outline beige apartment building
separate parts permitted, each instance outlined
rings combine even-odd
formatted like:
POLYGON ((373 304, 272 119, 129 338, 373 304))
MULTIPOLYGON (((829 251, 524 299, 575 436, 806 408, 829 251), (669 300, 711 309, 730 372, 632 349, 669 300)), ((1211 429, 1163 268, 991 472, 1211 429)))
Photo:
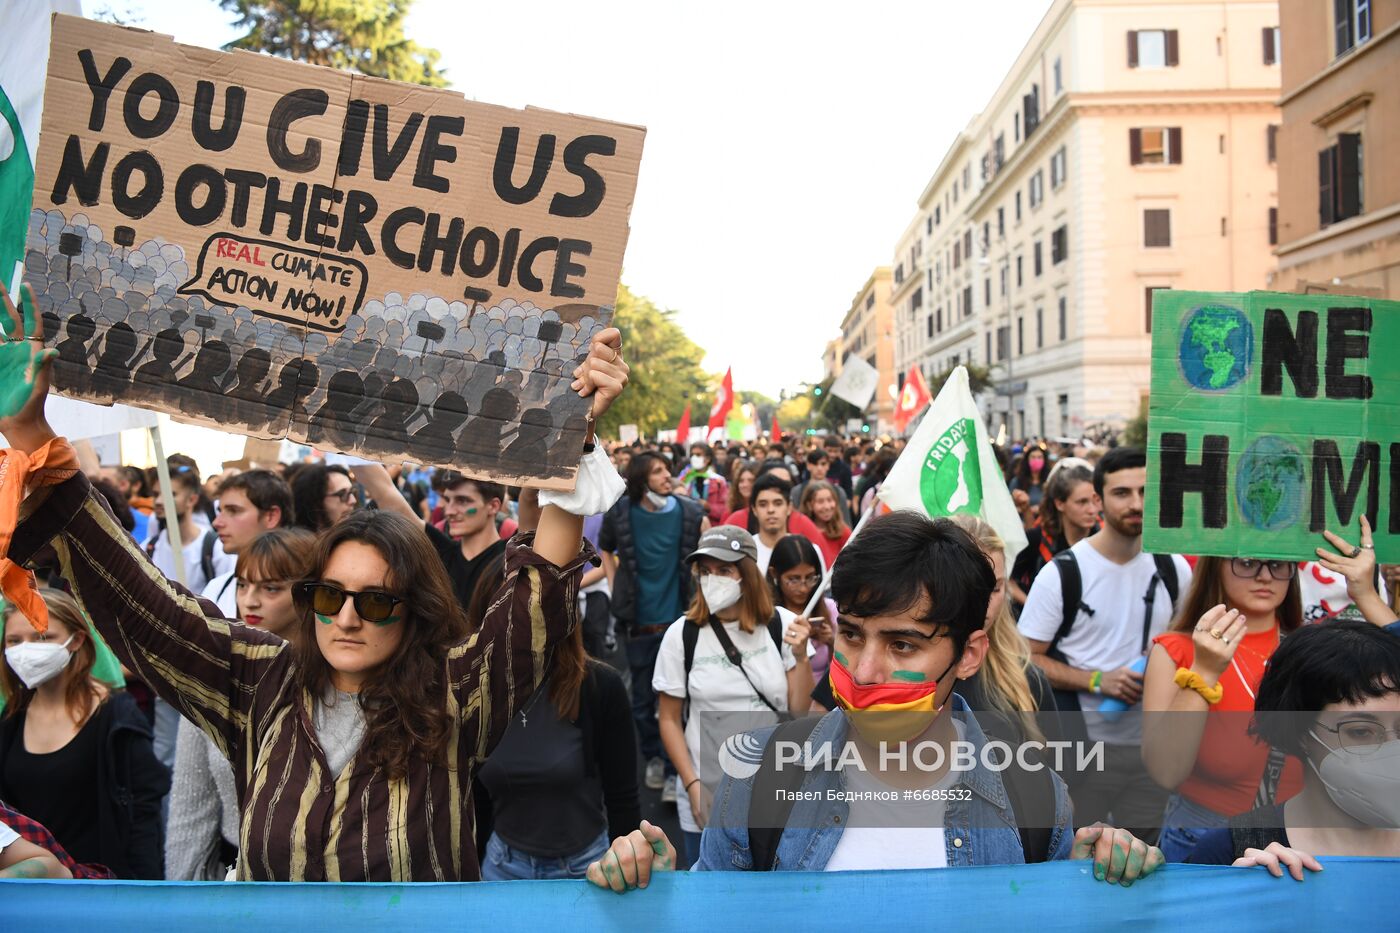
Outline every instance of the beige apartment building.
POLYGON ((1279 122, 1278 13, 1274 0, 1141 0, 1130 4, 1105 0, 1055 0, 993 97, 951 145, 920 196, 917 216, 898 243, 894 264, 895 365, 899 373, 917 364, 931 380, 961 362, 988 367, 998 390, 979 399, 995 429, 1004 423, 1011 436, 1080 436, 1120 427, 1137 413, 1149 385, 1152 291, 1165 288, 1231 291, 1265 287, 1271 269, 1270 222, 1277 200, 1272 127, 1279 122))
POLYGON ((878 372, 879 379, 875 394, 863 414, 867 422, 879 432, 891 432, 894 403, 891 386, 895 384, 895 361, 892 314, 890 302, 892 271, 887 265, 875 268, 855 296, 842 321, 840 338, 828 343, 824 361, 826 372, 831 375, 839 375, 845 360, 852 355, 861 357, 878 372))
POLYGON ((1280 0, 1282 55, 1282 124, 1279 133, 1279 205, 1276 290, 1293 291, 1305 282, 1379 290, 1383 297, 1400 299, 1400 175, 1390 157, 1400 151, 1400 0, 1280 0))

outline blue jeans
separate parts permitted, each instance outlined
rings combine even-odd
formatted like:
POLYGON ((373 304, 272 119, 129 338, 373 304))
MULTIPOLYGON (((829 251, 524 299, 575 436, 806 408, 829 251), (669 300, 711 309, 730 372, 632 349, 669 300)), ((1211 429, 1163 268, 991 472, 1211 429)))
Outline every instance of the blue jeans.
POLYGON ((685 855, 689 866, 694 866, 700 859, 702 833, 682 830, 685 855))
POLYGON ((589 864, 599 859, 608 850, 609 840, 605 831, 583 851, 565 857, 538 857, 510 847, 494 833, 489 837, 485 858, 481 866, 482 881, 584 879, 589 864))
POLYGON ((626 648, 631 677, 631 689, 632 711, 643 759, 660 758, 667 761, 668 773, 674 773, 664 751, 656 716, 657 700, 652 685, 654 669, 664 632, 651 634, 629 634, 626 648))
POLYGON ((1206 831, 1227 826, 1228 818, 1188 799, 1179 794, 1171 794, 1164 812, 1162 828, 1158 844, 1168 862, 1184 862, 1206 831))

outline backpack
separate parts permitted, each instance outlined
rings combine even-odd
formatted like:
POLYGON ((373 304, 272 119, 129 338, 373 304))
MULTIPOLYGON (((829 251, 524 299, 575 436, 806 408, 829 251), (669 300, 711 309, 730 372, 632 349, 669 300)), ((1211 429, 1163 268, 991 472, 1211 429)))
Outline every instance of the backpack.
MULTIPOLYGON (((751 789, 748 835, 752 871, 772 871, 775 863, 777 849, 800 788, 808 772, 805 768, 793 767, 779 769, 776 762, 778 742, 790 742, 805 746, 821 717, 812 716, 779 724, 765 746, 751 789)), ((1048 767, 1033 771, 1024 769, 1014 756, 1008 768, 1000 773, 1017 821, 1025 862, 1029 864, 1048 861, 1054 820, 1054 779, 1048 767), (1024 822, 1032 824, 1031 828, 1020 826, 1024 822)))
MULTIPOLYGON (((1095 610, 1083 602, 1083 585, 1081 572, 1072 549, 1067 549, 1054 556, 1053 561, 1060 578, 1062 593, 1062 620, 1045 654, 1063 663, 1066 659, 1057 646, 1070 632, 1080 611, 1091 617, 1095 615, 1095 610)), ((1164 586, 1172 604, 1176 602, 1179 592, 1179 583, 1176 567, 1172 555, 1152 554, 1156 570, 1144 595, 1145 609, 1142 638, 1142 651, 1146 651, 1150 636, 1151 621, 1158 581, 1164 586)), ((1081 709, 1077 691, 1054 689, 1054 694, 1058 710, 1062 712, 1076 712, 1081 709)), ((1064 737, 1071 739, 1088 737, 1081 734, 1083 723, 1076 724, 1074 734, 1064 737)))
MULTIPOLYGON (((686 686, 686 697, 683 702, 682 723, 688 720, 689 706, 689 678, 694 662, 700 630, 700 626, 693 623, 687 618, 682 621, 684 666, 684 682, 686 686)), ((776 609, 767 624, 767 629, 781 657, 783 641, 783 628, 779 614, 776 609)))
MULTIPOLYGON (((213 580, 216 576, 214 562, 214 551, 218 538, 217 533, 211 529, 205 532, 201 541, 200 568, 203 572, 206 583, 213 580)), ((145 545, 145 550, 148 557, 153 559, 160 533, 169 531, 163 527, 155 535, 148 539, 145 545)))

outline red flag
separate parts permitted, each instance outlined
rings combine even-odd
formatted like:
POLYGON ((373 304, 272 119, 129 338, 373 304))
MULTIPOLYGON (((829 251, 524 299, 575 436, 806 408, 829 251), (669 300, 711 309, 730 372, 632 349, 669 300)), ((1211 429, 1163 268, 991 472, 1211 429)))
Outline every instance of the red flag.
POLYGON ((682 444, 687 444, 690 431, 691 411, 691 407, 689 402, 687 402, 676 431, 676 442, 682 444))
POLYGON ((903 432, 914 417, 930 404, 932 398, 920 369, 916 366, 911 368, 910 372, 899 395, 894 414, 894 420, 897 431, 903 432))
POLYGON ((726 373, 719 388, 716 393, 707 424, 707 439, 715 429, 723 429, 728 415, 733 406, 733 395, 732 368, 726 370, 726 373))
POLYGON ((771 438, 774 441, 780 441, 782 438, 782 433, 779 424, 778 418, 775 411, 772 421, 771 438))

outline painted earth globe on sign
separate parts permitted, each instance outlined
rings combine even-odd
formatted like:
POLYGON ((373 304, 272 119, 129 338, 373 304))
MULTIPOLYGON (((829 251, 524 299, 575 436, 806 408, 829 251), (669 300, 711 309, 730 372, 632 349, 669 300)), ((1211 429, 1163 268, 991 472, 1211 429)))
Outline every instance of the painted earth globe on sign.
POLYGON ((1221 306, 1204 306, 1191 312, 1183 326, 1179 350, 1180 367, 1185 379, 1197 389, 1208 391, 1226 390, 1238 384, 1247 375, 1253 352, 1253 329, 1249 321, 1239 309, 1221 306))
POLYGON ((1293 525, 1301 514, 1304 500, 1305 460, 1299 449, 1291 443, 1279 437, 1268 435, 1259 438, 1248 447, 1240 459, 1236 472, 1235 489, 1239 510, 1247 523, 1261 531, 1277 531, 1293 525))

